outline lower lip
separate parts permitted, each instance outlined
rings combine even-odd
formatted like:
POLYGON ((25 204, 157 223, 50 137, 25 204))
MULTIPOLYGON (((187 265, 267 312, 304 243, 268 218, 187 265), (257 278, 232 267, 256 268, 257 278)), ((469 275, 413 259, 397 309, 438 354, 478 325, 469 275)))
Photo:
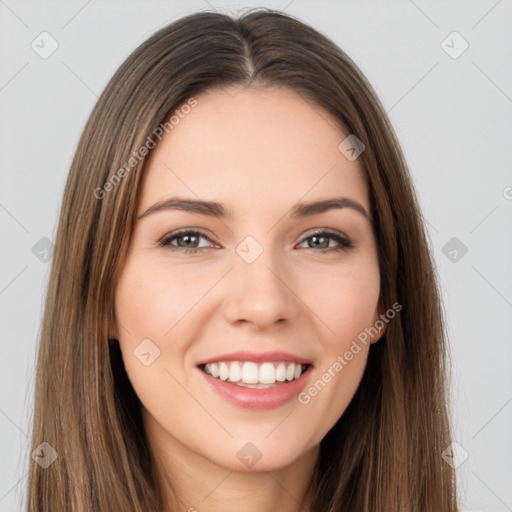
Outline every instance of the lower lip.
POLYGON ((287 403, 298 396, 300 392, 304 389, 311 373, 312 367, 310 364, 307 369, 299 378, 271 388, 263 389, 245 388, 232 383, 215 378, 198 368, 198 370, 206 380, 209 386, 219 394, 223 398, 237 407, 253 410, 265 410, 277 408, 287 403))

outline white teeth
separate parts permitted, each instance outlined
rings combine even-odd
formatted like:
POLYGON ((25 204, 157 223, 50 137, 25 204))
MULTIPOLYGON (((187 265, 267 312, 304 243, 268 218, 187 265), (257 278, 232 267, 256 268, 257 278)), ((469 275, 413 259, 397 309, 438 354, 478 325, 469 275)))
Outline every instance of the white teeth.
POLYGON ((232 382, 237 382, 241 380, 242 378, 242 372, 240 366, 237 364, 232 364, 230 365, 229 376, 229 381, 232 382))
MULTIPOLYGON (((259 373, 259 382, 263 384, 271 384, 275 383, 275 369, 273 363, 267 362, 269 363, 263 363, 260 368, 259 373)), ((300 373, 300 366, 299 371, 300 373)))
POLYGON ((229 371, 228 367, 226 363, 221 362, 219 365, 219 378, 224 381, 228 379, 229 371))
POLYGON ((245 362, 229 361, 227 362, 210 363, 204 365, 204 370, 207 374, 224 381, 232 382, 244 387, 256 387, 258 388, 271 387, 277 382, 291 381, 300 377, 304 370, 304 365, 288 362, 266 362, 259 364, 247 361, 245 362))
POLYGON ((206 364, 204 368, 204 371, 214 377, 218 378, 220 375, 219 368, 217 364, 216 363, 212 363, 210 364, 206 364))
POLYGON ((258 383, 258 368, 256 364, 252 362, 244 362, 242 369, 242 382, 249 384, 254 384, 258 383))
POLYGON ((276 381, 283 382, 286 380, 286 367, 284 363, 279 363, 276 369, 276 375, 275 377, 276 381))
POLYGON ((213 363, 212 365, 211 363, 211 375, 215 377, 219 377, 220 373, 219 374, 219 369, 217 364, 213 363))

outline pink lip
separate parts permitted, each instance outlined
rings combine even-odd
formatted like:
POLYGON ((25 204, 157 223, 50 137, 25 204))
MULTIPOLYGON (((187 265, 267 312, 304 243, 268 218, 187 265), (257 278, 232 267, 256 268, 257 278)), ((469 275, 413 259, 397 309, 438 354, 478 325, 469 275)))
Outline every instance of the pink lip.
POLYGON ((254 353, 246 351, 239 351, 217 356, 198 362, 197 367, 208 363, 212 363, 220 361, 249 361, 258 363, 261 362, 283 361, 288 362, 292 362, 306 365, 312 362, 308 360, 290 353, 279 351, 259 353, 254 353))
POLYGON ((241 387, 235 384, 215 378, 198 368, 198 370, 206 380, 207 384, 223 398, 239 408, 243 408, 258 411, 271 409, 279 407, 297 397, 305 387, 310 377, 312 366, 310 365, 302 375, 297 379, 290 382, 279 384, 272 388, 264 389, 257 389, 241 387))

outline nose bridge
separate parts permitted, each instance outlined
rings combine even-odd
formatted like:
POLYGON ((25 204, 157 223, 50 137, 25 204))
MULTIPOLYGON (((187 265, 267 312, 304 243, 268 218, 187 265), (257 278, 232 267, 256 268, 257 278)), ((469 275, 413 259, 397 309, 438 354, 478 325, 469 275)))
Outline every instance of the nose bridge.
POLYGON ((297 302, 291 289, 293 287, 292 283, 288 283, 289 275, 283 271, 285 265, 284 256, 279 254, 276 250, 266 247, 252 236, 248 236, 236 247, 230 288, 228 294, 226 313, 230 322, 245 321, 256 324, 260 327, 267 326, 281 320, 292 320, 297 313, 297 302))

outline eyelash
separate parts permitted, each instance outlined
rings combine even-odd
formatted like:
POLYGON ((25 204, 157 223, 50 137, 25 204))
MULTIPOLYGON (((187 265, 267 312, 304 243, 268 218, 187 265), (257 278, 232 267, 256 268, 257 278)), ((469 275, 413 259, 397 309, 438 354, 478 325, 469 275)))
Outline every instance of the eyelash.
MULTIPOLYGON (((161 239, 158 243, 159 247, 164 247, 172 251, 179 251, 187 254, 194 253, 206 248, 183 248, 171 245, 171 241, 177 238, 188 235, 199 235, 210 240, 206 232, 199 229, 184 229, 173 232, 161 239)), ((320 249, 315 252, 326 253, 331 252, 346 251, 354 247, 354 244, 352 240, 335 232, 327 231, 316 231, 302 240, 301 244, 305 241, 313 237, 326 237, 336 241, 341 245, 335 248, 320 249)), ((314 250, 314 248, 307 248, 314 250)))

